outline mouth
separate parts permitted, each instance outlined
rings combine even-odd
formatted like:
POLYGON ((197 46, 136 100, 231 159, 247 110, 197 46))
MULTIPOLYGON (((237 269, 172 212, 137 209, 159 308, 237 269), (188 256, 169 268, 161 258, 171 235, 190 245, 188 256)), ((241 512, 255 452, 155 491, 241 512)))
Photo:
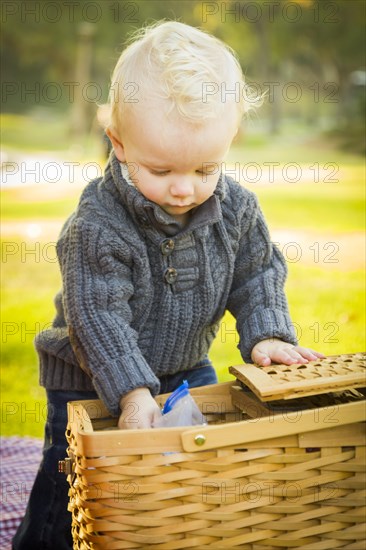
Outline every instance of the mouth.
POLYGON ((193 208, 195 206, 192 202, 191 204, 175 204, 167 205, 171 208, 193 208))

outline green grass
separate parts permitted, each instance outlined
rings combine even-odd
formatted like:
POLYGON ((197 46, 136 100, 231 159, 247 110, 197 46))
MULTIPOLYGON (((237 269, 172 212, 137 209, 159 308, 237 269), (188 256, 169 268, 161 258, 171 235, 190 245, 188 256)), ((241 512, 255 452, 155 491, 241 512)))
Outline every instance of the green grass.
MULTIPOLYGON (((60 279, 57 264, 45 261, 41 254, 27 257, 27 264, 21 265, 20 254, 9 256, 3 267, 4 285, 1 298, 3 306, 2 362, 3 434, 15 434, 41 436, 43 431, 45 398, 44 391, 38 384, 38 362, 33 346, 34 334, 47 327, 54 315, 53 299, 60 286, 60 279)), ((365 322, 364 273, 360 271, 337 271, 292 264, 289 273, 287 292, 292 318, 302 344, 319 350, 326 354, 335 354, 365 350, 365 322)), ((237 346, 239 338, 235 332, 235 321, 230 314, 226 314, 210 354, 221 381, 230 380, 228 366, 242 362, 237 346)))
POLYGON ((2 114, 0 119, 2 135, 2 144, 5 148, 26 151, 53 150, 66 150, 69 146, 69 139, 67 121, 67 117, 56 116, 47 109, 41 109, 31 117, 14 114, 2 114))
POLYGON ((290 124, 283 122, 280 133, 273 135, 257 132, 256 121, 250 121, 244 128, 243 133, 235 139, 228 155, 228 162, 245 164, 250 162, 267 163, 279 162, 284 165, 293 162, 305 164, 309 167, 318 162, 321 167, 329 163, 333 163, 351 166, 359 165, 362 158, 358 152, 339 150, 335 141, 327 135, 316 134, 313 127, 304 127, 296 131, 297 125, 290 124))
POLYGON ((324 155, 324 149, 302 146, 274 148, 270 144, 263 148, 248 150, 245 146, 232 148, 227 163, 228 172, 232 171, 234 176, 240 176, 243 184, 256 193, 267 221, 272 229, 286 228, 338 233, 342 232, 365 231, 365 173, 364 162, 361 157, 332 150, 328 151, 327 160, 320 160, 324 155), (291 170, 287 171, 285 163, 294 163, 298 165, 299 182, 289 183, 289 179, 294 176, 291 170), (273 175, 266 163, 279 162, 278 169, 280 176, 273 184, 273 175), (258 184, 245 181, 245 177, 255 179, 257 174, 261 175, 258 184), (258 170, 249 167, 249 163, 255 163, 258 170))
POLYGON ((75 208, 77 204, 77 197, 68 198, 55 201, 50 200, 39 202, 40 201, 19 202, 16 197, 18 191, 11 189, 13 190, 6 190, 1 192, 1 217, 3 221, 8 220, 41 220, 66 218, 75 208))
POLYGON ((288 227, 292 230, 309 230, 317 232, 332 233, 363 231, 365 227, 365 202, 361 188, 349 187, 349 191, 345 184, 341 192, 334 189, 312 189, 313 186, 296 189, 292 188, 262 189, 255 190, 268 224, 273 229, 288 227))
MULTIPOLYGON (((366 350, 365 321, 365 278, 362 270, 348 272, 330 271, 293 264, 290 268, 286 289, 292 320, 301 345, 315 349, 327 355, 358 352, 366 350)), ((218 335, 213 345, 210 355, 214 363, 221 381, 231 380, 231 376, 227 371, 228 366, 242 362, 237 346, 239 341, 238 336, 235 332, 235 320, 228 312, 223 319, 218 335)))
MULTIPOLYGON (((342 168, 342 178, 338 183, 330 184, 307 184, 287 185, 249 186, 257 195, 262 209, 269 225, 273 229, 288 227, 294 230, 303 229, 317 231, 338 233, 342 232, 363 231, 365 227, 365 194, 362 167, 342 168)), ((55 200, 33 200, 31 191, 15 189, 9 189, 1 191, 1 220, 64 219, 74 210, 78 200, 78 194, 55 200)))
POLYGON ((4 113, 0 114, 0 122, 2 138, 2 148, 9 150, 28 152, 49 151, 69 151, 96 150, 99 144, 100 136, 96 131, 91 133, 81 140, 71 135, 70 126, 70 119, 68 115, 58 113, 53 109, 42 107, 34 109, 33 115, 23 115, 4 113))
MULTIPOLYGON (((45 393, 38 383, 38 361, 33 346, 34 333, 48 326, 54 316, 53 297, 61 286, 57 263, 46 260, 54 257, 46 241, 55 241, 55 236, 46 235, 39 238, 40 243, 25 241, 11 233, 11 224, 65 219, 75 207, 80 191, 62 193, 51 191, 42 201, 33 188, 7 189, 1 192, 2 216, 8 226, 3 251, 9 251, 9 242, 13 252, 3 257, 1 298, 2 308, 2 354, 1 377, 2 403, 2 435, 12 434, 42 436, 45 417, 45 393), (37 250, 34 254, 22 255, 22 248, 37 250)), ((270 227, 287 231, 311 231, 320 235, 330 236, 364 230, 364 176, 363 159, 313 142, 304 147, 301 143, 283 138, 277 140, 252 138, 246 146, 235 144, 227 162, 296 162, 307 169, 314 163, 338 163, 338 182, 310 182, 274 184, 250 186, 257 194, 270 227)), ((289 264, 289 275, 286 289, 293 321, 302 344, 319 350, 326 354, 361 351, 365 349, 365 300, 363 271, 324 265, 309 265, 299 262, 289 264)), ((14 149, 51 148, 56 145, 52 135, 60 121, 55 120, 47 129, 46 135, 27 119, 7 115, 1 118, 6 124, 3 140, 6 146, 14 149)), ((241 362, 234 319, 226 313, 210 354, 218 373, 220 381, 229 380, 228 366, 241 362)), ((61 138, 58 150, 68 144, 60 126, 61 138)))
POLYGON ((57 263, 45 261, 55 256, 49 249, 47 254, 42 255, 42 247, 33 255, 28 255, 22 260, 22 242, 16 238, 11 240, 17 253, 3 259, 2 267, 3 285, 1 293, 2 313, 1 393, 2 397, 2 435, 22 434, 42 437, 45 418, 45 391, 38 384, 38 360, 33 344, 34 335, 48 326, 54 315, 53 298, 60 286, 60 278, 57 263))

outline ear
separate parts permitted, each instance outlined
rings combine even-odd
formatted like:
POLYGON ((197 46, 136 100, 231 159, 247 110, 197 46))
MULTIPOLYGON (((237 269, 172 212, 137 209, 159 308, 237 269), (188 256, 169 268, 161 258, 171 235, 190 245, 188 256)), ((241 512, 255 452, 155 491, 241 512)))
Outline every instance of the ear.
POLYGON ((106 129, 106 133, 112 144, 115 154, 117 158, 120 162, 126 162, 126 158, 125 154, 124 147, 118 135, 115 131, 115 130, 109 127, 106 129))

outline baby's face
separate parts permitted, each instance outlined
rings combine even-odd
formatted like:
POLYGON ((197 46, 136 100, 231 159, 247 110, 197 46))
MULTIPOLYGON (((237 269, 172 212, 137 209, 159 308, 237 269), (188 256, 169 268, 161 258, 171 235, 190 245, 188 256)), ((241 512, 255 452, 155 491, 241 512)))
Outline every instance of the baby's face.
POLYGON ((134 114, 133 119, 122 136, 117 140, 112 140, 117 157, 122 162, 128 163, 129 173, 134 184, 145 197, 157 204, 176 219, 186 221, 189 215, 189 211, 206 201, 214 192, 220 175, 221 165, 237 130, 236 111, 232 110, 225 117, 196 126, 190 124, 177 117, 173 120, 169 117, 164 117, 159 109, 150 110, 143 118, 140 114, 134 114))

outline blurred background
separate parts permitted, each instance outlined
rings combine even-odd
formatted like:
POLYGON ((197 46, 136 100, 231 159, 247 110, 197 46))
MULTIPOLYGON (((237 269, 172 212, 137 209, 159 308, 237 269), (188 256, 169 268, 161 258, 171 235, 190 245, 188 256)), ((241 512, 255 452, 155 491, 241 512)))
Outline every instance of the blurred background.
MULTIPOLYGON (((53 297, 61 285, 54 247, 61 225, 77 204, 80 193, 88 181, 101 174, 106 160, 105 143, 96 111, 106 101, 111 73, 130 31, 159 19, 175 19, 205 29, 230 45, 238 55, 248 82, 258 92, 267 93, 263 107, 244 121, 223 169, 257 194, 270 227, 271 235, 287 259, 289 270, 287 293, 293 322, 301 343, 330 355, 365 350, 365 241, 364 237, 365 167, 365 3, 361 0, 226 1, 206 2, 191 0, 79 1, 5 1, 1 2, 2 50, 1 177, 2 238, 1 335, 2 433, 41 436, 46 415, 44 390, 38 386, 38 360, 32 345, 35 334, 49 326, 54 316, 53 297)), ((234 320, 226 314, 211 353, 221 381, 228 380, 227 366, 241 362, 234 320)))

